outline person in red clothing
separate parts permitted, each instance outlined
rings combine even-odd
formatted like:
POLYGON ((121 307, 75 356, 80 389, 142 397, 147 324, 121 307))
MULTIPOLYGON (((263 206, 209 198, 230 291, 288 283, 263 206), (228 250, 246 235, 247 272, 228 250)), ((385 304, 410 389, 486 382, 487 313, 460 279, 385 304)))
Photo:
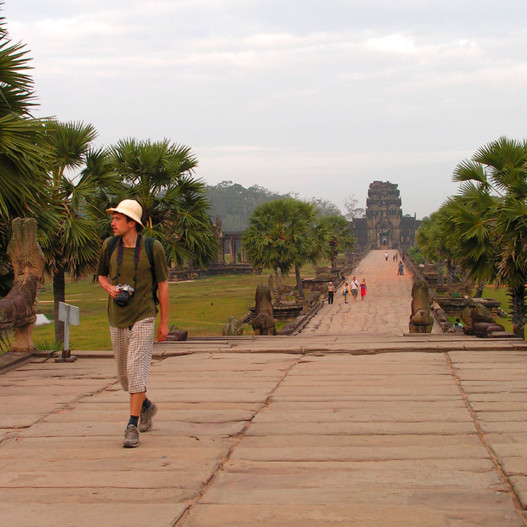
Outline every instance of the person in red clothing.
POLYGON ((365 279, 363 279, 360 285, 360 288, 361 300, 365 300, 364 299, 366 295, 367 288, 365 279))

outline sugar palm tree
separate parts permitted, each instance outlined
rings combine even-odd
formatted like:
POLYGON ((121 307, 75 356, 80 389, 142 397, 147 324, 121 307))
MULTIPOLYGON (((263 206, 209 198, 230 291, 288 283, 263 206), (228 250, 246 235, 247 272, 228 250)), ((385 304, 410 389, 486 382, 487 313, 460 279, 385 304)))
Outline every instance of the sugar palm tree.
POLYGON ((336 259, 339 254, 347 250, 353 249, 354 243, 353 231, 350 222, 340 215, 332 215, 328 216, 325 216, 320 219, 321 226, 324 227, 327 232, 328 244, 328 251, 332 268, 336 268, 336 259))
POLYGON ((208 214, 209 204, 205 196, 206 187, 202 181, 194 177, 194 171, 197 166, 197 160, 188 147, 171 143, 167 140, 156 142, 125 139, 110 148, 110 159, 115 171, 122 176, 123 191, 114 197, 116 204, 120 199, 129 198, 136 199, 143 208, 143 216, 146 235, 160 240, 164 245, 168 257, 178 268, 188 263, 198 267, 203 267, 216 257, 217 245, 208 214))
POLYGON ((36 104, 33 89, 33 81, 28 73, 30 60, 23 44, 11 42, 6 29, 4 17, 0 17, 0 296, 7 293, 11 280, 10 266, 6 254, 7 243, 10 236, 10 221, 17 216, 39 217, 39 225, 48 225, 51 220, 49 212, 43 205, 47 199, 46 194, 49 178, 47 170, 48 150, 43 138, 43 121, 33 118, 30 112, 36 104))
POLYGON ((498 265, 498 275, 502 281, 508 285, 511 305, 511 312, 514 331, 519 335, 523 335, 524 331, 526 311, 525 302, 525 286, 527 278, 527 209, 526 200, 515 197, 507 197, 501 207, 497 222, 498 231, 503 232, 502 243, 503 250, 498 265))
POLYGON ((65 302, 65 274, 69 273, 74 278, 79 278, 91 272, 97 260, 100 243, 101 219, 105 213, 97 210, 94 204, 94 195, 113 187, 117 189, 118 180, 107 160, 107 156, 103 151, 90 149, 91 142, 96 138, 96 131, 92 125, 81 122, 49 122, 46 127, 46 137, 51 153, 50 171, 51 177, 50 202, 59 212, 56 228, 42 240, 43 250, 47 260, 47 267, 53 278, 53 287, 55 318, 55 337, 57 341, 63 341, 64 335, 63 323, 58 321, 58 310, 59 302, 65 302))
POLYGON ((273 269, 277 274, 279 269, 283 274, 289 273, 294 268, 299 295, 303 296, 300 268, 306 262, 314 262, 320 257, 327 254, 328 242, 327 231, 316 222, 316 210, 312 204, 291 198, 275 200, 258 206, 253 212, 249 220, 249 227, 245 232, 242 240, 248 259, 253 266, 261 268, 267 267, 273 269))
POLYGON ((503 137, 479 149, 470 160, 465 160, 457 166, 454 175, 454 181, 461 182, 461 192, 457 202, 460 208, 454 216, 455 222, 461 242, 459 256, 467 266, 474 277, 491 278, 497 282, 507 285, 511 299, 514 333, 524 338, 525 314, 525 285, 527 278, 526 262, 527 256, 525 221, 520 215, 525 212, 523 205, 527 197, 527 142, 513 140, 503 137))

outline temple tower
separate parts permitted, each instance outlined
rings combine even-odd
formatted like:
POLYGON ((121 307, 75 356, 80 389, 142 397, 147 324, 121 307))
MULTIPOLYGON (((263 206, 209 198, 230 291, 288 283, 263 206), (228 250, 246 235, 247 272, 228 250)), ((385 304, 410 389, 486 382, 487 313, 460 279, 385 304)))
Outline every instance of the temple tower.
POLYGON ((365 218, 355 218, 352 223, 357 247, 372 249, 407 249, 415 244, 415 234, 420 223, 415 217, 402 214, 401 199, 398 185, 388 182, 375 181, 369 185, 365 218))
POLYGON ((402 216, 401 202, 400 193, 396 184, 385 182, 375 181, 369 185, 366 213, 366 220, 368 232, 369 244, 372 248, 379 249, 394 249, 399 248, 400 240, 400 227, 402 216))

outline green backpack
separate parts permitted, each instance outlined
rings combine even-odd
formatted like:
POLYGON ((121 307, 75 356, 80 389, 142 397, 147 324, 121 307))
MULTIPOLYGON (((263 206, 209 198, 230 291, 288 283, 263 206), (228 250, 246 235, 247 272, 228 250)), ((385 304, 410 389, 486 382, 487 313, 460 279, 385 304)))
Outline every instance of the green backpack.
MULTIPOLYGON (((149 261, 152 275, 153 287, 153 297, 155 305, 159 305, 159 300, 157 294, 157 288, 158 290, 157 282, 155 277, 154 256, 153 252, 154 242, 154 238, 148 237, 144 237, 145 245, 145 250, 147 254, 149 261)), ((120 236, 113 236, 108 243, 106 254, 107 258, 107 265, 111 257, 111 256, 117 247, 121 238, 120 236)))

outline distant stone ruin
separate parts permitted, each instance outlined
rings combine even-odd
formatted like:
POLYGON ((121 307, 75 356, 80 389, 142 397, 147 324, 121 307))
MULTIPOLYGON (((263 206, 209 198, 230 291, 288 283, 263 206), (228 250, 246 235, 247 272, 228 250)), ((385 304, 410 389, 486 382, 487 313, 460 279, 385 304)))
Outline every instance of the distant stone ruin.
POLYGON ((38 286, 42 279, 45 263, 45 259, 36 238, 37 222, 31 218, 16 218, 12 223, 13 234, 8 246, 7 253, 11 260, 14 271, 14 282, 10 291, 4 298, 0 299, 0 326, 1 346, 19 352, 30 352, 34 350, 32 335, 32 329, 36 319, 34 307, 38 286), (9 345, 8 336, 13 330, 15 338, 13 345, 9 345))

